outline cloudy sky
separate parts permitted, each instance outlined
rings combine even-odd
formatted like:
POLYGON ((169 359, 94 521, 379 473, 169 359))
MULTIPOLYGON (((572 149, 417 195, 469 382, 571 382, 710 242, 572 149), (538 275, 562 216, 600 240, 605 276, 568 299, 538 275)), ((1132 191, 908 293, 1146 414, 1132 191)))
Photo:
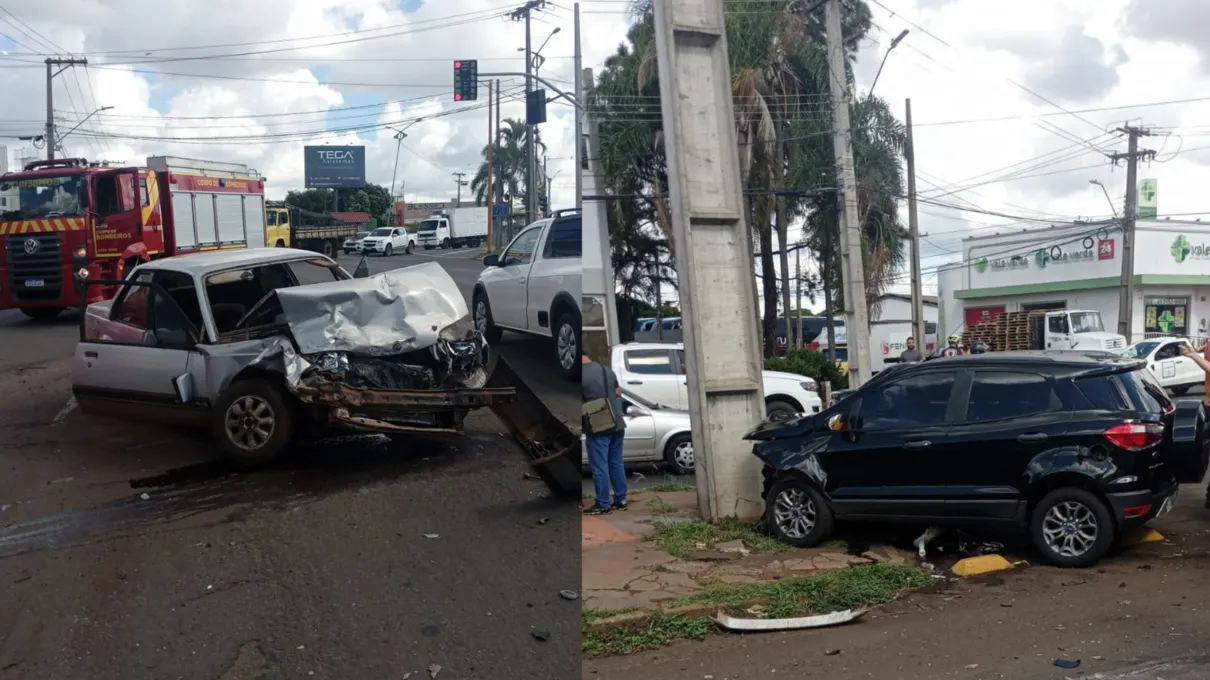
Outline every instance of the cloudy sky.
MULTIPOLYGON (((134 162, 152 153, 246 162, 268 176, 271 196, 302 187, 302 146, 307 143, 351 143, 367 145, 369 181, 390 185, 397 148, 393 130, 413 123, 399 153, 398 178, 409 200, 446 199, 456 191, 452 172, 475 172, 487 134, 485 87, 478 103, 453 102, 452 60, 478 58, 481 72, 523 71, 524 26, 505 17, 518 3, 493 0, 287 0, 183 2, 140 0, 1 0, 0 5, 0 137, 38 134, 45 115, 45 58, 48 53, 88 57, 90 67, 69 69, 54 79, 55 113, 65 131, 98 106, 113 106, 82 125, 64 141, 70 154, 134 162)), ((911 32, 887 59, 875 90, 901 111, 905 97, 913 101, 926 274, 960 250, 963 236, 1112 214, 1104 193, 1089 180, 1104 182, 1116 211, 1122 208, 1125 171, 1110 164, 1105 154, 1125 150, 1125 140, 1113 128, 1128 123, 1154 126, 1143 146, 1157 150, 1157 161, 1141 169, 1140 178, 1158 178, 1161 213, 1210 213, 1210 94, 1210 6, 1202 0, 1021 0, 1015 3, 962 0, 870 0, 877 27, 860 47, 858 94, 867 93, 891 39, 906 28, 911 32)), ((572 4, 557 0, 534 18, 535 48, 556 28, 541 73, 570 90, 573 76, 572 4)), ((625 38, 626 0, 583 0, 584 66, 595 67, 625 38)), ((572 203, 572 120, 570 107, 553 104, 542 134, 547 143, 556 207, 572 203)), ((520 78, 502 78, 506 117, 521 117, 520 78)), ((7 139, 15 156, 22 143, 7 139)))
MULTIPOLYGON (((890 55, 874 90, 902 112, 905 98, 912 98, 919 191, 924 201, 919 208, 926 274, 941 262, 959 260, 963 237, 1048 225, 1053 222, 1112 216, 1104 191, 1089 181, 1100 180, 1107 189, 1115 211, 1120 215, 1126 190, 1125 167, 1113 167, 1105 154, 1126 151, 1126 138, 1113 130, 1125 124, 1152 126, 1155 134, 1139 145, 1157 151, 1155 162, 1140 166, 1139 178, 1157 178, 1160 214, 1196 213, 1210 217, 1210 200, 1204 188, 1210 183, 1210 31, 1210 4, 1202 0, 1021 0, 1014 3, 962 0, 870 0, 877 28, 861 52, 858 73, 860 92, 867 93, 890 41, 905 28, 911 32, 890 55)), ((935 290, 936 275, 926 277, 926 293, 935 290)))
MULTIPOLYGON (((67 70, 54 79, 55 112, 62 133, 99 107, 114 107, 89 119, 63 142, 71 155, 135 162, 155 153, 245 163, 266 175, 271 198, 302 187, 304 144, 365 144, 369 182, 391 185, 397 148, 395 130, 412 124, 399 151, 398 182, 409 201, 446 199, 457 192, 453 172, 475 173, 488 135, 485 84, 477 102, 456 103, 453 98, 453 60, 478 58, 480 73, 523 72, 524 25, 505 16, 522 2, 500 0, 290 0, 167 2, 146 0, 3 0, 0 5, 0 134, 16 158, 24 145, 14 137, 40 133, 45 119, 45 57, 70 55, 87 58, 90 65, 67 70)), ((566 90, 573 90, 573 19, 571 3, 561 0, 534 14, 532 29, 535 49, 557 28, 542 54, 547 58, 539 73, 566 90)), ((572 108, 553 103, 540 133, 548 146, 549 172, 554 178, 556 207, 573 203, 572 108)), ((584 65, 591 68, 604 59, 626 33, 625 4, 613 2, 585 3, 584 65)), ((506 100, 503 117, 523 117, 523 78, 500 78, 506 100)))

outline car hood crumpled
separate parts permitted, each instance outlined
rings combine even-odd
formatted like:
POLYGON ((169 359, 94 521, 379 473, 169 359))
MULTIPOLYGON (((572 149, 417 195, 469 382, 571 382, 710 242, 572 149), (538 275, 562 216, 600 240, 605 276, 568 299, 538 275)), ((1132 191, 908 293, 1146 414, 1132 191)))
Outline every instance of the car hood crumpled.
POLYGON ((455 282, 437 262, 430 262, 360 278, 278 289, 277 296, 292 335, 302 356, 334 351, 371 356, 386 356, 428 347, 437 343, 443 331, 470 316, 467 305, 455 282))

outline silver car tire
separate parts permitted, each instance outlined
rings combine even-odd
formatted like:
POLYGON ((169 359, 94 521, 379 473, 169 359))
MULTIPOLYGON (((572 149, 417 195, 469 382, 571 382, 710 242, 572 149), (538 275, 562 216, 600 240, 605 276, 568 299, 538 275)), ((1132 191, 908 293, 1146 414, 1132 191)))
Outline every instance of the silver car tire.
POLYGON ((236 381, 221 395, 214 407, 212 422, 213 434, 225 455, 239 464, 251 466, 263 465, 273 460, 288 446, 294 435, 294 410, 278 386, 267 380, 254 378, 236 381))
POLYGON ((669 441, 665 448, 665 461, 675 474, 686 475, 694 474, 695 462, 693 444, 691 434, 683 433, 675 436, 669 441))

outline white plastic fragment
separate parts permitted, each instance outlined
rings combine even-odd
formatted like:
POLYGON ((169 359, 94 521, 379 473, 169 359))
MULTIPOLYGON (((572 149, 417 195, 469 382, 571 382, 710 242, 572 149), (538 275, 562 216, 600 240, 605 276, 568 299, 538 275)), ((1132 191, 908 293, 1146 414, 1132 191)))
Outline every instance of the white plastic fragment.
POLYGON ((827 627, 849 623, 856 620, 868 612, 869 607, 855 610, 846 610, 820 615, 774 619, 746 619, 733 617, 720 610, 716 615, 713 620, 725 629, 736 631, 766 631, 789 630, 827 627))

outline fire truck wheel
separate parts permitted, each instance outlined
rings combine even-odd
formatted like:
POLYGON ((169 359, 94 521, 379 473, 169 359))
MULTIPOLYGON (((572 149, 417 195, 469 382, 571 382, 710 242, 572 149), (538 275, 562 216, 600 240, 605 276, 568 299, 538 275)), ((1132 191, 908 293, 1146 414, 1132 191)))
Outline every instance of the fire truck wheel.
POLYGON ((275 459, 290 442, 294 432, 294 412, 281 391, 274 383, 258 378, 251 378, 232 383, 219 399, 213 413, 212 432, 227 458, 246 466, 264 465, 275 459))
POLYGON ((44 307, 42 308, 24 308, 21 310, 25 316, 33 320, 41 322, 47 322, 55 320, 60 315, 63 310, 62 308, 51 307, 49 308, 44 307))

